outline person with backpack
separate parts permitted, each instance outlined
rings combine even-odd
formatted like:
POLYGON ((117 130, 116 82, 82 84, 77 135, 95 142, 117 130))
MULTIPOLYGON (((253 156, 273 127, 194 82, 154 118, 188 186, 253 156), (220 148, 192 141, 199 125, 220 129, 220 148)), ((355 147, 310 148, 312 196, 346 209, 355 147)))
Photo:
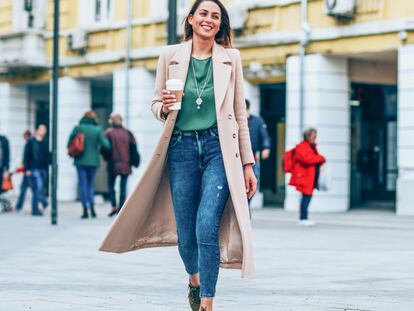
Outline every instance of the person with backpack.
POLYGON ((317 130, 313 128, 308 128, 303 135, 304 140, 293 149, 286 152, 284 162, 284 171, 292 173, 291 174, 289 185, 296 187, 297 191, 301 192, 302 196, 300 206, 300 218, 299 225, 306 226, 311 226, 315 225, 315 222, 308 220, 308 208, 312 198, 313 190, 318 188, 318 179, 320 170, 320 166, 326 162, 325 157, 318 153, 316 144, 317 130))
POLYGON ((91 110, 86 112, 80 121, 78 126, 73 129, 70 135, 68 142, 69 155, 74 158, 74 164, 77 170, 83 212, 81 218, 85 219, 89 217, 88 209, 90 209, 91 217, 95 219, 96 215, 94 207, 94 178, 97 170, 100 165, 100 148, 108 149, 110 148, 110 144, 103 131, 99 123, 98 117, 94 111, 91 110))
MULTIPOLYGON (((14 208, 16 212, 20 212, 22 210, 25 200, 27 189, 30 188, 30 181, 29 176, 27 176, 24 172, 24 166, 22 162, 20 169, 19 167, 16 171, 16 173, 22 172, 23 173, 23 177, 20 185, 20 189, 18 199, 16 204, 14 208)), ((31 137, 32 135, 30 131, 26 130, 23 134, 23 138, 26 142, 27 143, 31 137)))
POLYGON ((138 165, 140 163, 131 163, 131 152, 134 152, 133 148, 137 149, 136 139, 130 131, 123 127, 122 122, 122 116, 116 113, 112 113, 109 120, 111 127, 105 131, 105 137, 110 141, 111 149, 106 158, 108 162, 107 171, 108 169, 108 184, 109 196, 112 208, 112 209, 108 216, 111 217, 117 214, 122 207, 125 201, 128 176, 132 173, 132 164, 138 165), (118 206, 116 200, 115 183, 118 176, 120 177, 120 192, 118 206))

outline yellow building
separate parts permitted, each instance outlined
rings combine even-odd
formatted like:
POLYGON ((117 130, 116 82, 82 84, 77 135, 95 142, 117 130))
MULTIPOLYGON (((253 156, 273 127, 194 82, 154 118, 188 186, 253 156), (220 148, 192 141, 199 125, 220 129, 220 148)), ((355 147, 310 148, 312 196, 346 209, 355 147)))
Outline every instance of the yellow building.
MULTIPOLYGON (((328 192, 317 194, 311 208, 320 211, 344 211, 352 207, 366 204, 395 205, 399 214, 413 214, 409 192, 414 186, 414 132, 414 105, 411 99, 414 91, 414 1, 403 0, 308 0, 309 41, 305 63, 304 117, 305 125, 319 128, 319 150, 327 156, 331 173, 331 186, 328 192)), ((167 39, 167 0, 132 0, 132 9, 128 10, 127 0, 61 0, 59 111, 59 169, 59 199, 72 201, 76 196, 75 173, 66 154, 65 146, 69 132, 86 109, 94 108, 105 122, 110 111, 117 111, 126 116, 128 125, 138 138, 145 163, 151 152, 161 126, 152 117, 149 108, 153 91, 157 58, 167 39), (128 11, 132 14, 132 32, 130 46, 131 65, 127 72, 127 21, 128 11), (130 80, 130 90, 126 92, 127 73, 130 80)), ((286 209, 297 209, 298 195, 291 189, 287 189, 280 168, 281 157, 285 149, 294 146, 300 138, 299 121, 299 48, 302 37, 300 0, 226 0, 235 34, 234 46, 241 50, 246 83, 246 96, 252 101, 252 111, 261 115, 267 122, 273 143, 271 159, 262 162, 262 187, 265 203, 283 203, 286 209)), ((34 0, 31 14, 26 11, 21 0, 1 0, 0 5, 0 129, 12 139, 13 158, 19 158, 22 146, 21 133, 36 123, 48 123, 50 70, 52 50, 53 0, 34 0), (29 15, 34 16, 29 28, 29 15)), ((192 0, 178 0, 179 21, 183 20, 192 0)), ((104 192, 104 170, 96 185, 104 192)), ((182 34, 181 23, 177 33, 182 34)))

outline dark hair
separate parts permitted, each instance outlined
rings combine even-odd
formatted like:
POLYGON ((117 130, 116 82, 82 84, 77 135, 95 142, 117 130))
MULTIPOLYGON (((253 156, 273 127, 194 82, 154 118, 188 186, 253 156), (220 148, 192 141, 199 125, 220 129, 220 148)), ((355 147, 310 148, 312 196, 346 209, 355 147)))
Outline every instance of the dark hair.
POLYGON ((246 107, 247 110, 251 109, 250 108, 250 101, 247 99, 245 99, 246 107))
POLYGON ((26 130, 23 134, 24 136, 28 136, 31 137, 31 131, 30 130, 26 130))
POLYGON ((232 47, 231 38, 231 31, 230 20, 229 15, 225 7, 220 0, 196 0, 192 6, 188 14, 185 19, 184 32, 184 41, 190 40, 193 36, 193 30, 188 20, 189 16, 194 14, 202 2, 210 1, 218 5, 220 9, 221 13, 221 21, 220 28, 218 32, 215 37, 215 41, 219 44, 225 47, 232 47))
POLYGON ((47 127, 44 123, 41 123, 37 124, 36 128, 34 129, 39 130, 39 128, 43 126, 44 127, 47 129, 47 127))
POLYGON ((316 135, 317 131, 315 128, 309 128, 305 130, 303 134, 304 141, 305 140, 307 140, 311 135, 315 133, 316 135))

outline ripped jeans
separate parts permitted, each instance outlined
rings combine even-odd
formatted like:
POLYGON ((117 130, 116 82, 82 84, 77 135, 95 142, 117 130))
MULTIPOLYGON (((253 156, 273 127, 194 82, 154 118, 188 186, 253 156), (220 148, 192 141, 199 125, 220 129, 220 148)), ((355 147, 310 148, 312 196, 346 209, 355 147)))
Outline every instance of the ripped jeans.
POLYGON ((222 214, 229 196, 229 191, 218 135, 217 129, 213 128, 208 130, 183 132, 175 130, 172 136, 168 152, 168 160, 172 198, 177 226, 179 252, 188 275, 199 273, 201 286, 200 291, 200 297, 214 297, 219 271, 220 256, 219 239, 219 231, 222 214))

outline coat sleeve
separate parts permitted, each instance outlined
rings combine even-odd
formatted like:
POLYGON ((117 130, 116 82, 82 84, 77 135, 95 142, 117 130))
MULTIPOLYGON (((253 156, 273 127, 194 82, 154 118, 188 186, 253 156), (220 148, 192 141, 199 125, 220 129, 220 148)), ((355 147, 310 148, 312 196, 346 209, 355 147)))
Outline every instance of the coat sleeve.
POLYGON ((100 127, 99 134, 99 142, 100 146, 107 150, 111 148, 110 141, 106 138, 102 129, 100 127))
POLYGON ((309 166, 312 165, 320 165, 326 162, 325 158, 322 155, 311 152, 303 148, 296 148, 295 153, 296 160, 300 162, 301 164, 309 166))
POLYGON ((26 143, 24 149, 23 164, 25 171, 28 170, 30 170, 30 164, 31 140, 29 139, 26 143))
POLYGON ((239 144, 241 161, 243 166, 249 164, 253 164, 255 163, 253 154, 251 146, 250 136, 248 127, 246 109, 245 99, 243 87, 244 82, 243 75, 242 65, 239 51, 236 49, 236 68, 235 85, 234 108, 235 116, 239 129, 239 144))
POLYGON ((267 126, 265 122, 261 117, 260 119, 261 123, 260 127, 261 145, 261 150, 269 150, 271 149, 270 136, 269 137, 267 126))
POLYGON ((158 63, 156 73, 155 87, 153 99, 151 109, 156 119, 162 122, 166 121, 161 112, 162 104, 162 90, 166 88, 166 80, 167 74, 165 50, 164 48, 158 60, 158 63))

